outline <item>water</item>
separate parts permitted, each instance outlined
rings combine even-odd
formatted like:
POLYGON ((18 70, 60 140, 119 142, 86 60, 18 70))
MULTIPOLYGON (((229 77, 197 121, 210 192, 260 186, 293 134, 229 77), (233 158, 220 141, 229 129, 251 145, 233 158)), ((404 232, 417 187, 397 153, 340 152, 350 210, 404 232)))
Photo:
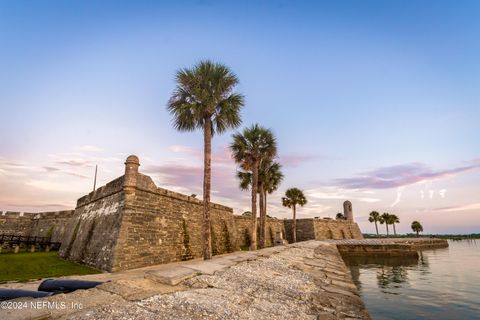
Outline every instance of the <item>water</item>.
POLYGON ((345 262, 350 269, 354 280, 367 307, 373 319, 399 319, 403 320, 414 319, 480 319, 480 240, 464 240, 460 241, 449 241, 449 248, 422 251, 419 258, 345 258, 345 262))

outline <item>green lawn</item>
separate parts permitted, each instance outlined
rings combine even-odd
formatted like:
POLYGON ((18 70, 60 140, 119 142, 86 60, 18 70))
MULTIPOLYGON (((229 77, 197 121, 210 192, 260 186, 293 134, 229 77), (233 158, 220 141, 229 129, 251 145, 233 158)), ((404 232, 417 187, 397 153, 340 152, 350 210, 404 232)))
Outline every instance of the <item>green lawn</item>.
POLYGON ((45 278, 50 277, 55 277, 71 275, 82 275, 99 273, 99 271, 94 269, 71 262, 63 260, 58 257, 58 252, 38 252, 32 253, 26 252, 24 253, 6 253, 0 254, 0 283, 4 283, 8 281, 17 281, 24 282, 30 280, 45 278))

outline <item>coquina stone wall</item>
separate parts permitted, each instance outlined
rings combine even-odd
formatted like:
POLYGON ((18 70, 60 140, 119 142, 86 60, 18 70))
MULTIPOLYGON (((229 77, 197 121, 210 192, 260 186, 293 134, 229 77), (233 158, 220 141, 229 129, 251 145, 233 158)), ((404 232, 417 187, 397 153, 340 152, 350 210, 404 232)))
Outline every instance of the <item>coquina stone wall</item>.
POLYGON ((64 211, 32 213, 27 212, 23 213, 6 211, 7 212, 0 212, 0 234, 6 234, 28 236, 50 237, 52 242, 60 242, 63 237, 66 230, 66 226, 69 220, 74 215, 74 210, 68 210, 64 211))
MULTIPOLYGON (((238 239, 238 243, 240 247, 249 247, 251 239, 251 217, 245 216, 234 216, 236 230, 238 239)), ((277 234, 277 233, 281 233, 282 238, 285 238, 285 227, 284 220, 277 219, 273 218, 266 218, 265 237, 265 242, 267 247, 274 245, 274 240, 277 234)), ((259 240, 260 233, 259 222, 259 218, 257 218, 257 243, 259 240)))
MULTIPOLYGON (((297 227, 297 241, 317 240, 336 239, 363 239, 363 236, 358 226, 358 224, 350 220, 330 220, 313 218, 315 219, 297 219, 296 223, 297 227)), ((287 239, 290 243, 293 239, 292 234, 292 228, 293 224, 292 220, 285 220, 285 226, 287 239)))
MULTIPOLYGON (((151 265, 202 257, 202 240, 203 202, 197 199, 161 188, 157 187, 149 176, 138 174, 136 187, 126 197, 126 201, 123 213, 122 224, 118 240, 115 261, 113 268, 115 270, 128 269, 151 265)), ((215 255, 239 250, 232 209, 212 202, 210 209, 211 225, 212 253, 215 255)))
POLYGON ((85 264, 101 270, 112 271, 114 265, 116 244, 121 227, 125 198, 123 190, 124 177, 123 176, 114 180, 93 192, 79 199, 73 216, 67 225, 65 235, 61 241, 60 256, 66 259, 85 264))
MULTIPOLYGON (((157 187, 151 178, 139 172, 139 159, 135 156, 130 156, 125 163, 125 174, 78 200, 75 210, 34 214, 24 214, 8 212, 0 214, 0 233, 9 233, 23 235, 52 236, 52 240, 61 242, 60 254, 63 258, 88 265, 104 271, 117 271, 202 257, 203 202, 193 197, 157 187)), ((212 254, 217 255, 238 250, 242 247, 248 247, 251 238, 250 217, 234 216, 231 208, 218 204, 210 203, 212 254)), ((357 224, 349 220, 297 219, 297 241, 317 239, 359 239, 363 238, 357 224)), ((285 238, 291 243, 292 237, 292 221, 272 218, 266 218, 266 246, 272 246, 277 238, 285 238)))
MULTIPOLYGON (((116 271, 202 257, 202 238, 203 202, 188 196, 157 187, 151 178, 138 172, 139 162, 135 155, 127 158, 125 175, 113 181, 84 197, 78 200, 74 215, 67 225, 67 231, 63 239, 60 254, 64 258, 89 265, 98 269, 109 271, 116 271)), ((239 250, 232 209, 212 202, 210 212, 211 216, 212 250, 214 255, 239 250)))

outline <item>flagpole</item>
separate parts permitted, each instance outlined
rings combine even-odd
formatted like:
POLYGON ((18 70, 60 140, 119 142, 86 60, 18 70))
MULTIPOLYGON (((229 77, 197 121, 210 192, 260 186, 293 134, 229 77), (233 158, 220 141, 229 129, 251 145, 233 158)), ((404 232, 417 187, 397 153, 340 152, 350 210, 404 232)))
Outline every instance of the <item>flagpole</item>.
POLYGON ((96 189, 97 172, 98 165, 96 165, 95 168, 95 173, 94 180, 93 191, 97 190, 96 189))

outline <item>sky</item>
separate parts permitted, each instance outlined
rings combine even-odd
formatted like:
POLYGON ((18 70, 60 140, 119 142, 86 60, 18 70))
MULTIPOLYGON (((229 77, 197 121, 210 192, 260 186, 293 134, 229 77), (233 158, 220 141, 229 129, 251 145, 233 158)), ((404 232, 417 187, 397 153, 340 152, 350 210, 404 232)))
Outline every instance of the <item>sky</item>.
MULTIPOLYGON (((480 1, 93 1, 21 1, 0 1, 0 210, 34 212, 75 208, 76 200, 93 189, 94 165, 98 165, 98 186, 123 174, 125 158, 132 153, 140 157, 140 171, 151 176, 158 186, 188 194, 202 194, 202 132, 183 133, 175 131, 166 104, 175 87, 175 72, 207 58, 226 64, 241 80, 235 91, 245 95, 246 102, 242 112, 243 127, 258 123, 272 130, 278 139, 279 159, 286 177, 278 191, 269 196, 268 214, 280 218, 291 217, 290 209, 281 207, 281 197, 288 187, 297 187, 305 191, 309 203, 297 212, 297 218, 334 217, 348 198, 353 204, 354 215, 363 232, 374 233, 376 228, 367 220, 371 210, 396 214, 401 219, 396 231, 402 233, 411 232, 410 225, 413 220, 421 221, 426 233, 480 233, 480 40, 480 1)), ((239 190, 235 174, 237 168, 231 157, 228 147, 235 129, 213 139, 213 171, 212 200, 232 207, 237 215, 249 209, 249 193, 239 190)))

